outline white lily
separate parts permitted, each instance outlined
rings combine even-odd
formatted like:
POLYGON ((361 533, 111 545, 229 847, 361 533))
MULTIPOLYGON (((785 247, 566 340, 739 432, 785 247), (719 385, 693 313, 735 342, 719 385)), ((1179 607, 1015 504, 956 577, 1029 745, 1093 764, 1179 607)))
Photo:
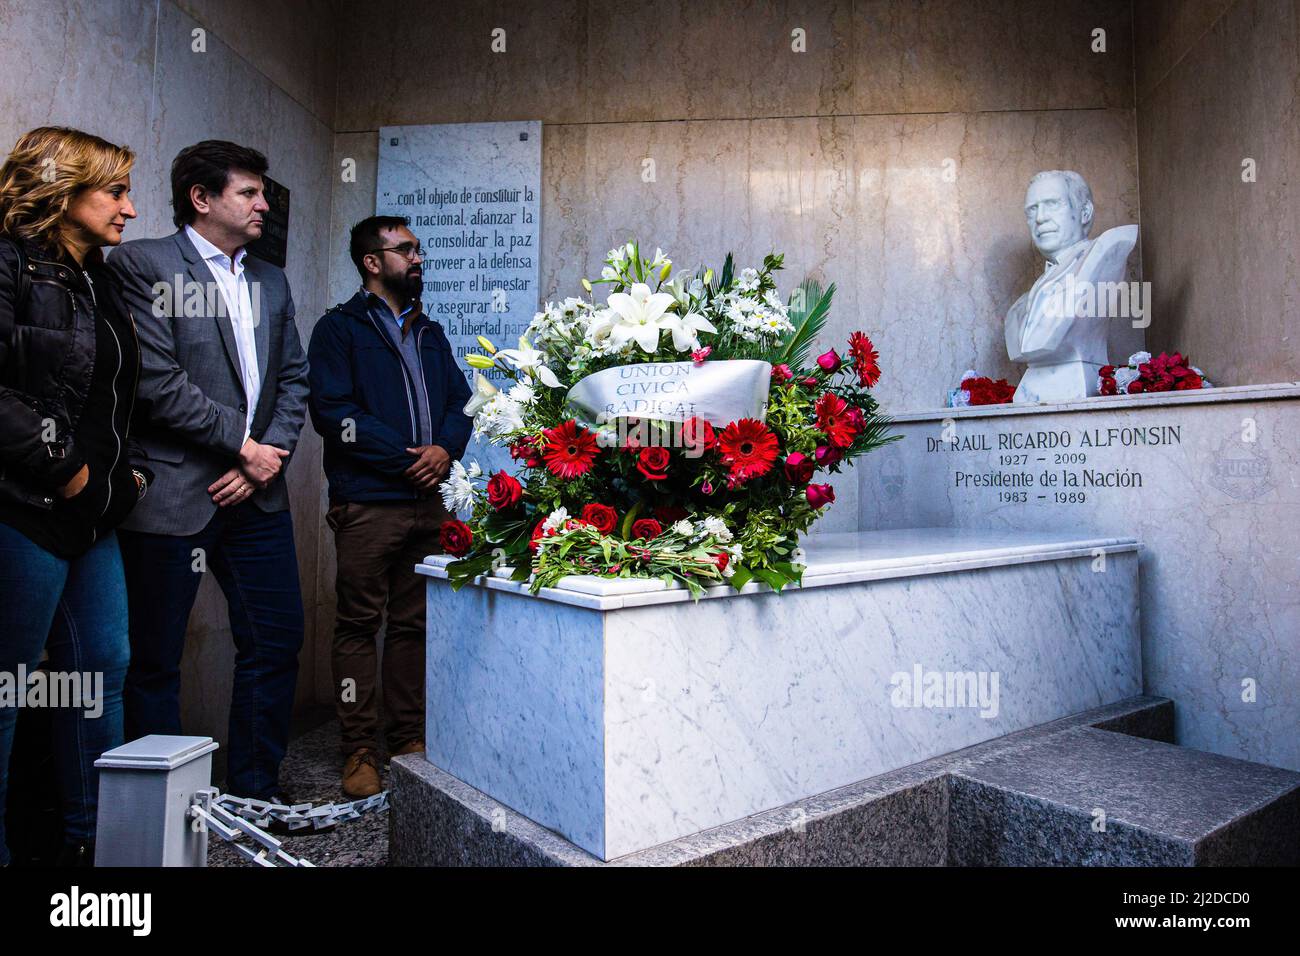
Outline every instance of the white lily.
POLYGON ((645 283, 634 283, 629 293, 612 293, 608 299, 608 306, 618 315, 610 333, 611 342, 616 349, 620 349, 630 340, 634 340, 646 353, 654 353, 658 346, 665 311, 675 303, 674 297, 666 293, 653 293, 645 283))
POLYGON ((551 370, 544 365, 548 355, 533 348, 525 336, 520 336, 518 349, 499 351, 496 356, 551 388, 561 387, 559 380, 551 370))
POLYGON ((699 313, 692 312, 685 315, 669 313, 664 315, 661 321, 661 326, 671 331, 674 348, 680 352, 698 348, 698 334, 703 331, 716 332, 715 326, 699 313))
POLYGON ((473 417, 497 394, 498 389, 481 374, 476 373, 473 393, 463 410, 466 415, 473 417))

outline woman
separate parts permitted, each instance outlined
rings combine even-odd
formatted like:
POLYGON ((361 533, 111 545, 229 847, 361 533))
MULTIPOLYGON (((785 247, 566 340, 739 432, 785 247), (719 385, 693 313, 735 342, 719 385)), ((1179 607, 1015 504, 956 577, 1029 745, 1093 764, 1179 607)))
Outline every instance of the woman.
MULTIPOLYGON (((122 742, 122 688, 129 655, 126 600, 122 565, 114 529, 144 493, 150 474, 128 450, 127 435, 139 373, 139 352, 133 323, 99 248, 119 244, 127 221, 137 215, 129 197, 133 152, 77 130, 45 127, 23 134, 0 170, 0 667, 21 696, 34 684, 17 680, 32 673, 48 650, 50 674, 82 674, 80 700, 52 700, 55 756, 63 805, 64 838, 63 865, 92 864, 97 798, 96 758, 122 742)), ((5 804, 16 713, 14 698, 0 698, 0 811, 5 804)), ((0 866, 10 860, 0 813, 0 866)))

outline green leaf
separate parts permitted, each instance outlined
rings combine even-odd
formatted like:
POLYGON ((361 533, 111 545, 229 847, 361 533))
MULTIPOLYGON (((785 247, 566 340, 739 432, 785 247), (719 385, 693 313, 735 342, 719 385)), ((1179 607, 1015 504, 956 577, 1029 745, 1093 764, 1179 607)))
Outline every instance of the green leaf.
POLYGON ((731 583, 734 588, 738 590, 742 588, 753 579, 754 575, 750 569, 743 565, 738 564, 731 578, 731 583))
POLYGON ((786 577, 774 571, 762 568, 758 568, 753 571, 754 575, 767 584, 775 591, 780 592, 789 581, 786 577))
POLYGON ((793 368, 805 366, 814 342, 825 326, 835 287, 834 282, 814 300, 812 296, 820 287, 811 280, 806 280, 801 287, 805 289, 807 311, 797 316, 794 312, 790 316, 794 329, 783 342, 776 353, 774 364, 786 363, 793 368))
POLYGON ((621 527, 621 535, 624 540, 630 540, 632 533, 632 526, 638 516, 643 508, 643 502, 638 500, 626 514, 621 527))

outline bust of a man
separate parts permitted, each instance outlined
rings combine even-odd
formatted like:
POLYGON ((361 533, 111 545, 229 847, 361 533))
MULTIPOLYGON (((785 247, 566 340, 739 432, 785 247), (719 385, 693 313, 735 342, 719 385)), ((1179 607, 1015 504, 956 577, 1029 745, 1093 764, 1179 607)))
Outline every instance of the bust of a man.
POLYGON ((1092 241, 1088 237, 1095 217, 1091 189, 1077 172, 1055 169, 1036 174, 1029 183, 1024 209, 1032 243, 1046 261, 1043 275, 1014 304, 1005 319, 1006 346, 1011 360, 1029 364, 1014 397, 1015 402, 1063 401, 1097 394, 1097 370, 1107 363, 1108 303, 1117 298, 1107 293, 1111 285, 1124 281, 1129 257, 1139 235, 1135 225, 1116 227, 1092 241))

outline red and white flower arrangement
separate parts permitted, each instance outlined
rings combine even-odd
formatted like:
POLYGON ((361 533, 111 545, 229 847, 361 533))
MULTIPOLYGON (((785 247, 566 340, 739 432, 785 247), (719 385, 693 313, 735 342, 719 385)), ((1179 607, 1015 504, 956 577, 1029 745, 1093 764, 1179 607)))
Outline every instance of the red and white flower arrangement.
POLYGON ((1103 365, 1099 371, 1098 384, 1100 395, 1134 394, 1154 392, 1193 390, 1212 387, 1200 369, 1190 364, 1181 353, 1161 353, 1153 358, 1150 352, 1141 351, 1130 356, 1127 365, 1103 365))
POLYGON ((865 332, 851 334, 843 357, 833 349, 811 359, 812 343, 824 326, 834 289, 805 282, 785 304, 777 294, 774 273, 782 267, 781 255, 766 256, 762 269, 735 270, 730 254, 720 273, 704 269, 685 279, 671 278, 672 262, 660 252, 643 259, 635 242, 609 252, 600 279, 582 281, 588 294, 601 283, 611 286, 605 305, 575 297, 547 306, 535 316, 517 350, 500 350, 481 337, 484 354, 466 356, 471 368, 496 371, 512 384, 501 390, 479 374, 466 412, 475 417, 475 433, 505 447, 523 470, 515 477, 502 470, 490 476, 456 461, 441 491, 449 508, 469 515, 444 529, 443 548, 460 559, 448 568, 454 586, 506 566, 537 590, 568 574, 657 577, 684 583, 697 597, 707 585, 728 582, 738 588, 755 578, 777 589, 799 580, 803 569, 798 539, 835 499, 833 487, 816 476, 835 474, 858 457, 893 439, 870 391, 881 377, 878 353, 865 332), (765 408, 731 421, 710 421, 698 416, 668 423, 624 418, 600 425, 584 424, 566 401, 569 390, 587 375, 639 363, 690 363, 693 368, 731 360, 758 360, 770 367, 765 408))

